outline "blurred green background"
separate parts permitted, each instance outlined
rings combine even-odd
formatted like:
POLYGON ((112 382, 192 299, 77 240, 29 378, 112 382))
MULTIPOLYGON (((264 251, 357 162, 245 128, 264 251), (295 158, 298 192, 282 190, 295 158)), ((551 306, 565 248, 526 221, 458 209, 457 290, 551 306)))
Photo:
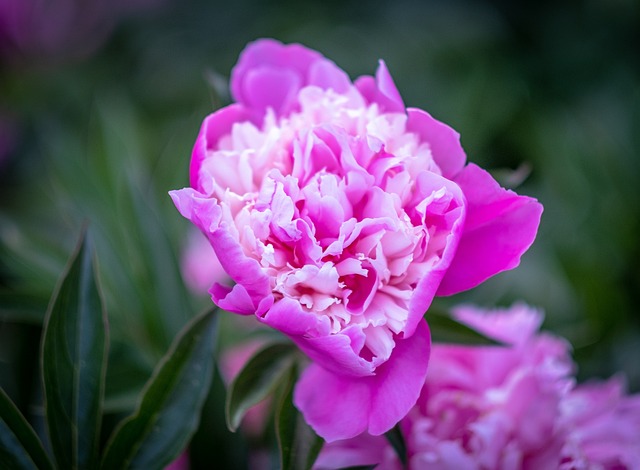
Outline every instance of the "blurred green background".
MULTIPOLYGON (((132 408, 135 396, 180 326, 209 303, 207 298, 188 292, 180 279, 179 260, 189 225, 175 210, 166 191, 186 186, 190 150, 204 115, 229 102, 226 80, 245 43, 262 36, 302 43, 323 53, 354 77, 374 73, 379 57, 385 60, 407 105, 421 107, 459 131, 469 160, 491 169, 502 184, 537 198, 546 206, 537 240, 517 270, 497 276, 477 289, 441 302, 445 305, 463 301, 492 307, 522 300, 545 309, 545 327, 572 342, 581 380, 624 372, 632 391, 640 392, 640 53, 640 2, 625 0, 507 2, 503 1, 285 2, 238 0, 234 2, 159 0, 0 0, 0 383, 37 425, 40 415, 38 361, 40 327, 49 298, 86 220, 97 242, 100 271, 110 317, 111 343, 106 403, 114 419, 132 408)), ((193 468, 207 468, 211 438, 228 443, 216 458, 222 468, 247 466, 244 437, 226 433, 221 407, 222 383, 217 376, 200 430, 191 448, 193 468)))

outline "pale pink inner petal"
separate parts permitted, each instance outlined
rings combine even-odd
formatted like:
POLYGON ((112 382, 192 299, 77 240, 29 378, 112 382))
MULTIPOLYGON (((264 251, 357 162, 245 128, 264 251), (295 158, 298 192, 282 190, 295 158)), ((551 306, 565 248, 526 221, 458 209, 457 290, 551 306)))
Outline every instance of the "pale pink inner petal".
MULTIPOLYGON (((412 295, 421 279, 440 264, 454 226, 463 214, 459 208, 465 203, 454 184, 443 179, 427 144, 416 134, 407 131, 407 117, 404 113, 382 112, 377 103, 368 103, 352 85, 344 86, 329 64, 319 63, 315 69, 316 79, 327 83, 337 79, 334 87, 323 88, 312 86, 302 87, 297 96, 301 111, 282 117, 267 109, 262 128, 248 122, 235 123, 229 134, 220 138, 217 148, 209 151, 200 168, 201 185, 221 204, 224 229, 236 235, 246 257, 256 260, 270 282, 275 302, 285 298, 297 301, 303 309, 329 321, 331 334, 342 334, 355 328, 363 333, 365 340, 353 343, 354 352, 373 364, 380 364, 389 358, 398 336, 406 329, 412 295)), ((286 90, 293 89, 292 77, 256 69, 244 79, 271 83, 281 79, 286 90)), ((385 81, 390 100, 398 100, 393 83, 385 81)), ((246 100, 263 98, 245 94, 246 100)), ((379 80, 386 81, 384 67, 379 80)))

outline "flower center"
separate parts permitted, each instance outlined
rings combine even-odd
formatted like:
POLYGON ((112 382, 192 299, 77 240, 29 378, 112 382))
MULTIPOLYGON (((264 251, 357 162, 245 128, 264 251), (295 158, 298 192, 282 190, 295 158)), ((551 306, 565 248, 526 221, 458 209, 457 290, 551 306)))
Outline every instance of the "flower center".
POLYGON ((402 114, 382 114, 376 105, 366 105, 358 93, 339 94, 308 86, 298 95, 302 111, 280 119, 268 112, 261 130, 249 123, 236 124, 231 133, 220 141, 219 149, 211 153, 201 170, 212 183, 210 192, 229 212, 247 256, 255 256, 272 282, 272 290, 276 300, 285 297, 297 299, 302 307, 326 319, 333 334, 355 325, 365 332, 367 338, 361 354, 387 360, 394 345, 394 335, 401 333, 406 324, 411 296, 418 282, 440 258, 451 223, 446 214, 457 205, 444 186, 424 190, 418 183, 420 173, 440 174, 427 145, 406 130, 406 116, 402 114))

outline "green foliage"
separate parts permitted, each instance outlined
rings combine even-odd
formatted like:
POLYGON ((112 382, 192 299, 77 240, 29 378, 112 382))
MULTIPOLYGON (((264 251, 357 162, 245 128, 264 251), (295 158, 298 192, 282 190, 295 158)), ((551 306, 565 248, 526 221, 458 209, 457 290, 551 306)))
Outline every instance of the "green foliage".
POLYGON ((407 468, 407 449, 405 440, 398 424, 392 429, 385 433, 385 436, 393 448, 401 463, 403 468, 407 468))
MULTIPOLYGON (((91 238, 84 233, 54 294, 45 320, 41 358, 47 427, 57 469, 131 468, 162 469, 179 455, 197 429, 201 409, 208 393, 214 366, 213 354, 217 329, 217 316, 214 311, 207 312, 192 320, 176 338, 145 387, 136 412, 121 423, 112 436, 100 462, 100 437, 102 421, 108 326, 100 285, 96 276, 95 257, 91 238)), ((4 391, 0 389, 0 463, 3 468, 55 468, 40 439, 4 391)))
POLYGON ((227 427, 234 432, 238 427, 248 409, 263 400, 273 392, 286 375, 294 360, 296 348, 292 343, 274 343, 266 346, 256 353, 246 364, 230 386, 227 397, 226 406, 227 427))
POLYGON ((500 345, 500 343, 459 322, 446 312, 436 308, 430 308, 425 315, 425 319, 427 320, 431 334, 432 341, 442 343, 446 343, 470 345, 500 345))
POLYGON ((94 254, 90 239, 83 234, 77 253, 72 257, 71 263, 52 299, 45 323, 42 347, 42 365, 46 418, 53 451, 59 468, 95 468, 99 451, 99 436, 101 424, 107 347, 107 318, 97 280, 93 260, 94 254))
POLYGON ((297 368, 294 364, 289 369, 285 383, 285 388, 276 411, 276 429, 280 455, 280 469, 285 470, 310 470, 323 446, 324 442, 304 420, 301 414, 293 404, 293 388, 298 377, 297 368))
POLYGON ((51 461, 46 453, 40 440, 32 428, 4 391, 0 387, 0 467, 6 469, 54 469, 51 461))
POLYGON ((213 351, 217 317, 214 312, 207 312, 191 322, 178 337, 159 365, 146 386, 137 409, 134 414, 121 423, 109 441, 101 465, 102 469, 121 468, 162 468, 170 463, 183 449, 197 428, 199 417, 211 380, 213 369, 213 351))

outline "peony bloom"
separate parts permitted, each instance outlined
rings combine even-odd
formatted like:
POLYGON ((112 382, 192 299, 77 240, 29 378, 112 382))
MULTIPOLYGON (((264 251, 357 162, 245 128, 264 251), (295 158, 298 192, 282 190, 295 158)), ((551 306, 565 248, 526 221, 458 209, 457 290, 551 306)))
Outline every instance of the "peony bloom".
POLYGON ((640 395, 629 396, 625 394, 625 387, 622 378, 616 377, 606 382, 588 383, 577 387, 563 400, 561 408, 563 423, 570 432, 563 450, 562 470, 617 469, 640 469, 640 395))
MULTIPOLYGON (((517 305, 508 310, 488 312, 466 307, 454 312, 458 319, 480 332, 502 342, 505 346, 464 346, 437 344, 433 346, 429 370, 421 395, 416 405, 399 424, 406 442, 410 469, 470 469, 487 470, 518 469, 541 470, 561 468, 565 470, 596 469, 635 469, 640 461, 640 396, 624 397, 619 379, 604 383, 575 386, 572 372, 574 368, 568 343, 560 338, 537 332, 543 318, 540 313, 523 305, 517 305)), ((380 470, 401 470, 400 462, 385 437, 364 435, 326 445, 316 463, 317 470, 351 466, 377 464, 380 470)))
POLYGON ((470 347, 450 345, 439 345, 433 348, 431 368, 418 403, 403 424, 412 430, 408 432, 408 445, 412 448, 411 463, 413 468, 421 468, 425 465, 432 465, 436 468, 503 469, 514 468, 547 469, 556 467, 566 435, 556 419, 561 400, 573 384, 571 373, 573 369, 568 342, 545 334, 536 334, 542 320, 542 314, 519 304, 510 310, 489 313, 469 308, 461 308, 454 313, 457 318, 485 335, 506 343, 509 347, 470 347))
POLYGON ((232 73, 231 90, 236 102, 206 117, 194 147, 190 168, 190 187, 170 193, 178 210, 207 236, 225 271, 235 283, 232 288, 215 283, 209 292, 218 307, 243 315, 255 315, 259 321, 288 335, 312 361, 297 383, 293 399, 309 424, 327 441, 352 437, 366 431, 377 436, 387 431, 401 419, 416 402, 426 374, 430 344, 429 329, 423 317, 435 295, 449 295, 470 288, 501 271, 515 267, 535 237, 542 209, 536 201, 501 188, 486 171, 466 162, 457 133, 420 109, 406 108, 383 61, 374 77, 364 76, 352 83, 346 73, 320 54, 296 44, 285 45, 273 40, 259 40, 246 47, 232 73))

